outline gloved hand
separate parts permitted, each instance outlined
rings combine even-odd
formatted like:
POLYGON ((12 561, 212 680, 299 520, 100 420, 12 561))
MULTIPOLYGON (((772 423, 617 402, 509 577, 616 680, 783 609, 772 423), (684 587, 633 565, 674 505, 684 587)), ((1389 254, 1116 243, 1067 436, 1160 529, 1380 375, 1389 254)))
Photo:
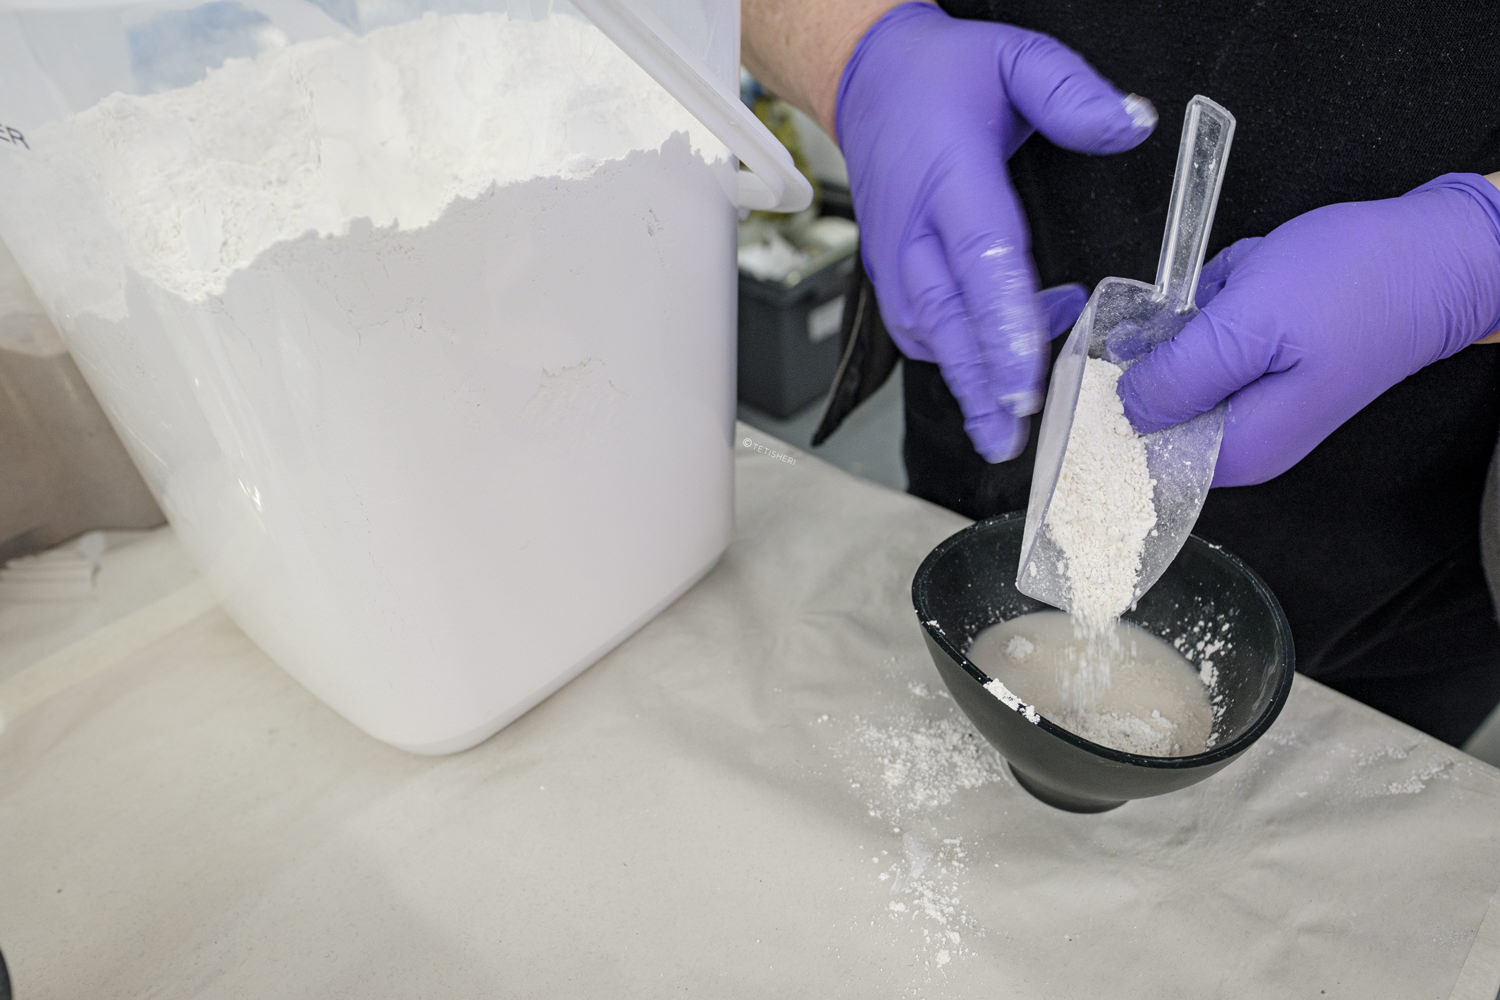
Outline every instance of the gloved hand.
POLYGON ((864 257, 886 325, 904 355, 937 363, 965 415, 965 426, 979 454, 994 462, 1017 455, 1026 441, 1026 418, 1041 406, 1047 339, 1024 215, 1006 174, 1005 162, 1034 130, 1056 144, 1084 153, 1113 153, 1133 148, 1149 135, 1157 118, 1149 102, 1114 89, 1075 53, 1049 37, 1007 26, 954 19, 928 3, 907 3, 886 13, 861 38, 843 72, 835 110, 837 136, 847 162, 864 257))
POLYGON ((1123 374, 1118 387, 1128 418, 1142 433, 1168 426, 1230 400, 1213 486, 1259 484, 1287 470, 1348 419, 1401 379, 1500 329, 1500 190, 1478 174, 1447 174, 1394 199, 1327 206, 1290 220, 1265 237, 1237 241, 1204 267, 1197 300, 1202 312, 1123 374))

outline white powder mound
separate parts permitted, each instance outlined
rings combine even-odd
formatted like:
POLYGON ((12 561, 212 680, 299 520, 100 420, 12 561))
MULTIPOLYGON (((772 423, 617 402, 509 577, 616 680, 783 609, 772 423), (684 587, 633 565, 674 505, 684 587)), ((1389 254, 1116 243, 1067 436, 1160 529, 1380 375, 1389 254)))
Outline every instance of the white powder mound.
POLYGON ((1036 650, 1034 644, 1024 636, 1018 634, 1011 637, 1006 646, 1006 655, 1012 659, 1024 660, 1036 650))
POLYGON ((222 294, 228 278, 273 245, 305 235, 344 236, 354 220, 368 219, 376 228, 420 229, 434 222, 454 200, 537 177, 578 178, 637 149, 658 148, 672 133, 688 133, 697 151, 713 141, 686 111, 589 22, 564 14, 530 22, 495 13, 441 16, 430 13, 417 20, 350 36, 303 42, 224 62, 191 86, 149 95, 113 94, 65 123, 40 129, 32 139, 39 192, 61 173, 98 194, 98 206, 123 241, 124 264, 186 301, 222 294))
POLYGON ((1003 779, 1003 761, 956 712, 936 719, 910 718, 886 726, 862 722, 857 735, 865 750, 879 762, 881 783, 885 791, 885 800, 870 805, 871 812, 897 819, 948 804, 959 791, 976 788, 1003 779))
POLYGON ((1153 756, 1178 756, 1202 751, 1206 744, 1199 744, 1185 749, 1175 737, 1176 723, 1162 715, 1159 710, 1152 710, 1149 716, 1108 712, 1078 713, 1064 718, 1068 728, 1092 742, 1139 754, 1153 756))
POLYGON ((1104 633, 1132 603, 1146 538, 1157 522, 1145 443, 1129 423, 1115 388, 1122 370, 1108 361, 1090 358, 1085 364, 1081 389, 1057 485, 1047 513, 1046 528, 1066 559, 1071 614, 1087 631, 1104 633))
POLYGON ((1070 616, 1054 610, 1022 615, 979 632, 965 654, 993 679, 985 686, 991 694, 1035 724, 1041 716, 1094 743, 1148 756, 1180 756, 1198 753, 1212 745, 1213 712, 1210 688, 1204 683, 1202 671, 1166 641, 1129 622, 1117 622, 1105 636, 1081 633, 1070 616), (1079 675, 1104 678, 1103 686, 1080 685, 1079 675))

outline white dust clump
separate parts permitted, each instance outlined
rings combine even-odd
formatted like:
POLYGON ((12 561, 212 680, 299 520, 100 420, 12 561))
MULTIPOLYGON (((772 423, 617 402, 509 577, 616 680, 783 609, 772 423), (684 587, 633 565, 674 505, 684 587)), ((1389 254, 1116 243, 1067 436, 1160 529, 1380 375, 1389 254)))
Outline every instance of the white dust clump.
MULTIPOLYGON (((1029 722, 1035 725, 1040 722, 1041 717, 1035 706, 1025 702, 1005 685, 1003 681, 993 677, 983 685, 989 693, 1007 707, 1019 713, 1029 722)), ((1007 657, 1018 660, 1025 659, 1025 656, 1017 657, 1007 651, 1007 657)))
POLYGON ((1066 559, 1071 613, 1085 629, 1101 632, 1133 604, 1146 538, 1157 522, 1145 442, 1128 421, 1116 388, 1122 370, 1106 360, 1089 358, 1084 368, 1081 389, 1058 480, 1046 514, 1046 528, 1066 559))
POLYGON ((954 712, 935 719, 911 718, 889 726, 861 721, 858 738, 867 754, 880 765, 880 784, 887 792, 880 802, 870 804, 871 815, 895 819, 946 805, 960 792, 1004 779, 1002 759, 954 712))
POLYGON ((975 638, 966 655, 994 679, 985 686, 1004 702, 1001 692, 1020 701, 1029 720, 1037 713, 1089 741, 1120 750, 1151 756, 1186 756, 1209 748, 1214 717, 1210 694, 1198 668, 1168 643, 1131 623, 1117 622, 1103 642, 1077 629, 1074 622, 1063 612, 1045 611, 1020 616, 986 629, 975 638), (1076 677, 1088 671, 1091 657, 1109 656, 1109 682, 1101 688, 1080 689, 1076 677))

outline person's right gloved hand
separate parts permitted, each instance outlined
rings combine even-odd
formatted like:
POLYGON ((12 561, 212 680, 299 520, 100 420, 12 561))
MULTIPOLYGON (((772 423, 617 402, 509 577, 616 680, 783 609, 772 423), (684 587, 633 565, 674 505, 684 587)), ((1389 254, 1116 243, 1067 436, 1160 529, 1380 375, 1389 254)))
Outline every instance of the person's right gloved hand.
POLYGON ((1139 432, 1152 432, 1190 418, 1228 400, 1224 432, 1212 482, 1215 487, 1259 484, 1283 473, 1387 389, 1421 369, 1500 331, 1500 186, 1477 174, 1446 174, 1396 198, 1326 205, 1287 221, 1263 238, 1248 238, 1230 245, 1203 268, 1197 299, 1200 309, 1173 338, 1160 343, 1122 374, 1118 389, 1127 417, 1139 432))
POLYGON ((1118 91, 1071 50, 1048 36, 1008 26, 955 19, 928 3, 913 2, 886 12, 861 38, 843 71, 835 109, 837 137, 846 159, 866 269, 872 278, 883 319, 902 353, 915 360, 936 362, 964 414, 966 429, 978 453, 993 463, 1015 457, 1026 443, 1027 418, 1041 407, 1049 331, 1040 305, 1025 216, 1006 173, 1006 161, 1034 131, 1062 147, 1085 153, 1116 153, 1135 147, 1151 133, 1157 117, 1147 100, 1118 91))

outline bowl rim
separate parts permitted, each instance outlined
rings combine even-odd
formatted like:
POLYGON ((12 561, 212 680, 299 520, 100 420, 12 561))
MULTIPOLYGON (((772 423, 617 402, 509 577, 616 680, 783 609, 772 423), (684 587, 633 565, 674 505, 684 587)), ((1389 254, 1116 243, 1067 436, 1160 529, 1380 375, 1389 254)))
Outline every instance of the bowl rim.
MULTIPOLYGON (((1222 559, 1244 575, 1256 595, 1270 607, 1276 631, 1286 650, 1284 667, 1266 708, 1243 732, 1220 746, 1187 756, 1163 757, 1139 754, 1094 743, 1056 724, 1019 698, 1013 706, 994 698, 999 708, 1011 710, 1028 722, 1086 752, 1114 762, 1170 770, 1192 769, 1229 760, 1244 751, 1269 729, 1285 705, 1295 676, 1295 650, 1289 622, 1277 598, 1257 573, 1233 552, 1191 533, 1183 545, 1200 547, 1214 558, 1222 559), (1034 723, 1025 717, 1028 710, 1037 715, 1034 723)), ((1014 511, 970 523, 935 546, 922 561, 913 577, 911 594, 914 610, 925 633, 982 688, 994 679, 972 662, 949 638, 937 621, 923 613, 933 571, 949 551, 963 544, 970 537, 1025 519, 1026 511, 1014 511)))

